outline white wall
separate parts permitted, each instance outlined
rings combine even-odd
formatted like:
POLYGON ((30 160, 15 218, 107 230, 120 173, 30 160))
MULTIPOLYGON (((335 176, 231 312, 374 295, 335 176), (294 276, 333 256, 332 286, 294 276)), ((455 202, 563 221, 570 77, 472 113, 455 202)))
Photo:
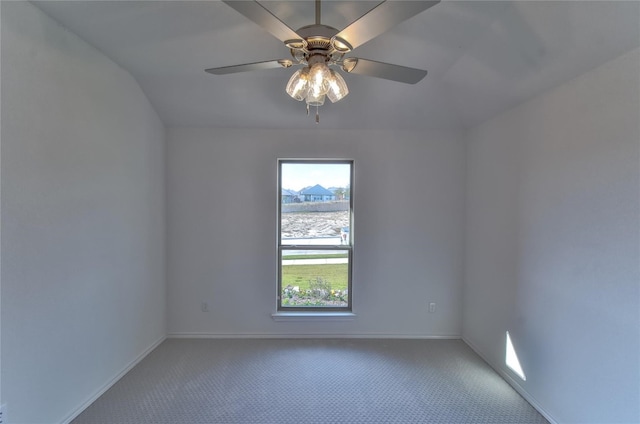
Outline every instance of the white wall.
POLYGON ((535 98, 468 132, 466 279, 464 289, 463 335, 491 364, 504 370, 504 333, 509 329, 527 379, 519 385, 558 423, 640 423, 639 270, 639 177, 640 55, 638 49, 535 98))
POLYGON ((7 403, 11 423, 55 423, 64 419, 165 334, 164 227, 164 127, 131 75, 26 2, 2 2, 2 165, 2 401, 7 403))
POLYGON ((461 299, 464 205, 464 146, 457 134, 442 132, 421 133, 381 131, 277 130, 239 130, 172 128, 167 133, 168 236, 171 241, 168 253, 168 334, 249 335, 332 335, 448 336, 461 334, 461 299), (277 162, 278 158, 351 158, 355 160, 354 203, 355 223, 354 227, 355 243, 353 279, 353 306, 358 318, 349 322, 274 322, 270 315, 276 310, 276 246, 277 162), (437 313, 429 314, 427 308, 429 300, 438 303, 437 313), (201 301, 210 301, 211 312, 200 312, 201 301))

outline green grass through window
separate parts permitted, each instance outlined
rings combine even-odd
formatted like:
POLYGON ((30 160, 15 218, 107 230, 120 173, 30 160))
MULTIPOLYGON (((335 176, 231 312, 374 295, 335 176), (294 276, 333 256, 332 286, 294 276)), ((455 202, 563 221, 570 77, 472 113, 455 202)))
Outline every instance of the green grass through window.
MULTIPOLYGON (((288 265, 282 266, 282 289, 290 285, 297 286, 301 289, 305 290, 310 288, 309 281, 316 280, 317 277, 320 277, 331 285, 332 290, 345 290, 348 286, 348 264, 320 264, 316 265, 288 265)), ((326 255, 321 256, 326 258, 326 255)))

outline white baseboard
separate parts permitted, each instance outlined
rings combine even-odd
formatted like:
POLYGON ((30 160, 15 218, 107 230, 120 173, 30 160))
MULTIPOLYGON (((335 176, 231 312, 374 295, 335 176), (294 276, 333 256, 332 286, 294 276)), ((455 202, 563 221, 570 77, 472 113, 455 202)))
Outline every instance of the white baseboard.
POLYGON ((70 413, 67 416, 60 424, 68 424, 74 419, 118 381, 128 372, 167 338, 163 336, 153 343, 112 378, 108 381, 84 402, 70 413))
POLYGON ((464 337, 461 339, 479 356, 490 366, 529 403, 552 424, 559 424, 539 403, 536 399, 532 396, 511 376, 501 368, 487 359, 475 345, 464 337))
POLYGON ((219 333, 197 332, 176 332, 167 334, 167 338, 183 339, 187 338, 210 339, 245 339, 258 338, 271 339, 276 338, 280 339, 285 338, 329 338, 352 339, 437 339, 450 340, 461 339, 461 335, 435 335, 405 334, 369 333, 347 334, 323 333, 283 333, 279 334, 269 333, 219 333))

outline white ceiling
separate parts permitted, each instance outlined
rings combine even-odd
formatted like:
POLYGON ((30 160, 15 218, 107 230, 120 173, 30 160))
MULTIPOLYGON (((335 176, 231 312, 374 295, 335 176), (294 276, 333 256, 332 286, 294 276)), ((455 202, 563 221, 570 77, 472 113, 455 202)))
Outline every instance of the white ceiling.
MULTIPOLYGON (((349 55, 429 70, 427 77, 414 86, 361 75, 344 75, 351 91, 348 97, 335 104, 327 103, 320 108, 320 126, 326 128, 416 129, 465 128, 475 125, 539 93, 640 46, 640 2, 604 1, 457 1, 445 0, 356 49, 349 55)), ((135 77, 167 126, 274 128, 307 128, 315 126, 313 117, 305 115, 304 104, 289 98, 283 89, 293 70, 275 69, 220 76, 206 74, 203 69, 289 57, 289 52, 276 38, 222 2, 212 1, 39 1, 33 2, 46 13, 96 47, 127 70, 135 77)), ((329 0, 322 4, 322 23, 341 29, 373 7, 378 2, 329 0)), ((305 1, 266 1, 261 3, 294 29, 314 22, 314 2, 305 1)))

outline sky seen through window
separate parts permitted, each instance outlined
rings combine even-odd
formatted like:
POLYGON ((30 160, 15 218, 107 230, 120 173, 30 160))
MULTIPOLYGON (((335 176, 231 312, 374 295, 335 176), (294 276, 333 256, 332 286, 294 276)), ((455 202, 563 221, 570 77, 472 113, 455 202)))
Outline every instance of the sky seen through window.
POLYGON ((282 187, 286 189, 300 191, 301 189, 319 184, 325 188, 336 187, 340 187, 344 188, 349 185, 350 179, 350 166, 347 164, 316 164, 284 163, 282 166, 282 187))

